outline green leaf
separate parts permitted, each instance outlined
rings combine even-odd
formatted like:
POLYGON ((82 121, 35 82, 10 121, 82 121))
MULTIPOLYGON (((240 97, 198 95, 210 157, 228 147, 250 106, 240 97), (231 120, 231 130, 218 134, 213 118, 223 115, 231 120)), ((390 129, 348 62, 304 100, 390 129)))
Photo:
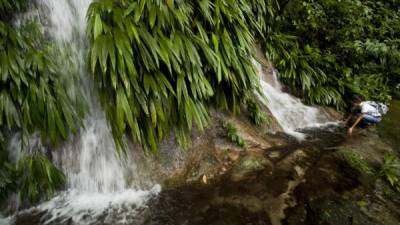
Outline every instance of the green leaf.
POLYGON ((98 39, 97 38, 103 31, 102 21, 100 15, 101 14, 96 14, 95 17, 94 29, 93 31, 94 39, 98 39))

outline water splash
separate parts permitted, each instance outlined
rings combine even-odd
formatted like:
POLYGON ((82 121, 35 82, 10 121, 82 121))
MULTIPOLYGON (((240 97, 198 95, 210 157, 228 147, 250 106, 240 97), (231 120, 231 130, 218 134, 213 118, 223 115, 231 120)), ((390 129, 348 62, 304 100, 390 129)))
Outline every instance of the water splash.
POLYGON ((301 100, 289 94, 282 91, 282 86, 278 79, 276 70, 272 70, 272 75, 267 74, 261 64, 253 60, 253 62, 260 77, 260 84, 264 97, 260 97, 261 101, 266 105, 285 133, 286 133, 300 140, 307 138, 305 134, 300 132, 301 129, 312 127, 318 127, 336 123, 331 120, 327 115, 317 108, 305 105, 301 101, 301 100))
POLYGON ((54 198, 50 201, 44 203, 34 209, 43 212, 50 212, 43 215, 43 224, 52 224, 56 225, 65 224, 83 225, 94 224, 107 224, 112 225, 127 224, 131 224, 140 219, 138 216, 142 211, 146 209, 146 203, 150 200, 157 196, 161 189, 160 185, 156 185, 149 191, 140 191, 129 189, 119 192, 114 192, 102 193, 96 192, 83 194, 77 190, 73 190, 62 194, 54 198))

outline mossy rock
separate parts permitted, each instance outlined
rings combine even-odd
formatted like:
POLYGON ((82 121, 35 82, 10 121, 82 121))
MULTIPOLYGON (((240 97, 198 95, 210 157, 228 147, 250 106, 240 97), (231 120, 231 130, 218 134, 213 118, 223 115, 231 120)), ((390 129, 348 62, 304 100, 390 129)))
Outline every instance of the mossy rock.
POLYGON ((273 164, 267 159, 261 155, 249 155, 242 157, 234 167, 231 174, 231 179, 234 181, 240 181, 252 176, 259 172, 267 170, 268 171, 272 171, 273 167, 273 164))

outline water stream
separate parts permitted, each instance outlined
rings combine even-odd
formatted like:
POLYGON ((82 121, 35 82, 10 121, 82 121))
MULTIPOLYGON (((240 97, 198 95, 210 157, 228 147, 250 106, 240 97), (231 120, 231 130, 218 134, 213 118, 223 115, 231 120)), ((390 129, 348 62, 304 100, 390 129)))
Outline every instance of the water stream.
POLYGON ((295 137, 300 140, 306 139, 306 135, 300 131, 306 128, 323 126, 336 123, 331 118, 318 108, 303 104, 301 100, 289 94, 284 92, 281 84, 278 79, 276 70, 272 68, 272 73, 268 74, 261 64, 255 61, 253 62, 260 77, 260 83, 263 95, 260 99, 268 108, 283 130, 286 133, 295 137))
MULTIPOLYGON (((65 45, 72 49, 74 62, 78 67, 81 74, 83 89, 89 104, 89 114, 84 121, 84 127, 77 136, 72 138, 65 145, 53 153, 53 160, 63 171, 67 178, 67 190, 61 193, 49 201, 43 203, 36 207, 20 212, 20 214, 31 214, 35 212, 41 212, 38 224, 55 224, 72 223, 77 225, 82 224, 122 224, 131 223, 135 220, 135 216, 146 203, 150 199, 160 193, 160 186, 156 184, 151 190, 147 191, 138 190, 134 181, 127 182, 128 173, 132 173, 135 162, 131 157, 117 157, 115 147, 111 133, 103 112, 98 104, 97 96, 93 95, 93 84, 86 72, 85 64, 86 46, 85 30, 86 26, 86 16, 87 10, 92 0, 38 0, 37 10, 33 8, 44 28, 45 33, 59 45, 65 45)), ((13 218, 8 218, 7 223, 13 223, 13 218)))

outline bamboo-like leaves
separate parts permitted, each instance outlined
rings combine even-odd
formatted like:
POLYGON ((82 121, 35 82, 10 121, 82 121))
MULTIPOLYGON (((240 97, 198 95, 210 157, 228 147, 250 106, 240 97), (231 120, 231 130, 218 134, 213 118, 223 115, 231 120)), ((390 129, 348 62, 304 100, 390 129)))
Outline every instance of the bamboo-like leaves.
POLYGON ((17 189, 20 195, 21 199, 27 199, 33 202, 37 201, 42 196, 51 197, 53 193, 61 187, 65 183, 65 178, 61 171, 56 168, 47 158, 46 156, 36 151, 33 155, 28 155, 23 157, 17 162, 16 169, 16 176, 18 177, 17 184, 17 189))
POLYGON ((109 8, 109 1, 101 0, 92 4, 88 13, 88 32, 91 43, 90 56, 90 67, 99 84, 102 93, 103 105, 113 129, 114 136, 119 147, 124 133, 134 133, 133 137, 147 149, 156 150, 159 142, 173 130, 180 144, 186 145, 193 124, 202 130, 207 124, 209 117, 205 106, 212 102, 219 104, 217 98, 225 97, 222 109, 237 109, 243 95, 258 84, 255 72, 250 61, 254 38, 248 27, 249 21, 245 19, 245 14, 252 13, 251 7, 247 1, 240 1, 239 8, 234 1, 226 0, 213 1, 209 0, 195 1, 179 0, 168 2, 144 0, 130 1, 115 1, 109 8), (127 117, 130 109, 132 119, 127 117))
POLYGON ((41 36, 35 36, 35 26, 12 27, 6 23, 0 22, 0 41, 4 44, 0 46, 0 69, 2 76, 0 82, 0 86, 5 88, 0 92, 0 128, 10 131, 23 131, 24 134, 36 131, 37 130, 41 131, 44 140, 49 139, 54 143, 61 138, 66 138, 69 131, 76 131, 80 125, 80 119, 83 114, 83 101, 80 92, 77 70, 73 65, 69 58, 70 54, 67 48, 58 47, 47 45, 43 40, 41 45, 36 45, 36 39, 41 39, 41 36), (23 33, 30 31, 33 36, 23 36, 23 33))

